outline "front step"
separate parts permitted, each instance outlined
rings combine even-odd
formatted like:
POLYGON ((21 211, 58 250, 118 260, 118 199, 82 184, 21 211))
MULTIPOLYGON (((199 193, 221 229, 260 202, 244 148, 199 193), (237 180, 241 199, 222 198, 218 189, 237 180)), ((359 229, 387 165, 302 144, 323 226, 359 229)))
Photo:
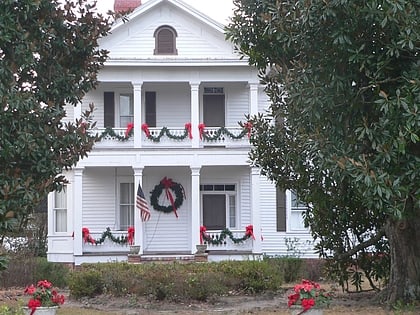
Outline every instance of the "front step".
POLYGON ((181 263, 204 262, 208 260, 208 256, 205 252, 204 254, 186 255, 136 255, 128 254, 128 263, 169 263, 176 262, 181 263))

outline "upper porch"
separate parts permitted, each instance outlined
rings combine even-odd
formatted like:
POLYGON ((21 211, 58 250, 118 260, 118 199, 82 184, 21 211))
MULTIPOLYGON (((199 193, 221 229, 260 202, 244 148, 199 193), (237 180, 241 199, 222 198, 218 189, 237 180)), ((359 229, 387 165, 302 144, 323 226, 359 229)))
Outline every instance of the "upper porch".
POLYGON ((96 148, 154 148, 158 147, 173 148, 199 148, 215 146, 222 147, 248 147, 250 134, 252 126, 247 122, 247 116, 256 114, 265 110, 267 104, 265 95, 258 83, 242 82, 165 82, 101 82, 98 88, 88 94, 81 105, 75 108, 74 117, 79 117, 89 104, 93 103, 95 107, 93 118, 96 122, 96 127, 92 132, 102 137, 101 141, 96 144, 96 148))

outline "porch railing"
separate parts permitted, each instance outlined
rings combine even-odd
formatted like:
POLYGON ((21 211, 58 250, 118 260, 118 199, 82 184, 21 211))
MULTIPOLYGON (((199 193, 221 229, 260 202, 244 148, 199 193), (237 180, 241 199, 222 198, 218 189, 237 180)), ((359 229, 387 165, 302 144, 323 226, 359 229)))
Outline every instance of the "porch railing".
MULTIPOLYGON (((108 238, 106 238, 103 243, 97 245, 87 242, 83 242, 82 249, 83 253, 99 253, 112 252, 116 253, 119 252, 124 253, 129 252, 129 244, 119 244, 113 241, 108 238)), ((127 237, 127 231, 116 231, 112 230, 112 235, 117 238, 127 237)), ((90 231, 90 236, 95 240, 102 238, 103 231, 100 232, 90 231)))
MULTIPOLYGON (((148 131, 150 135, 149 137, 141 130, 141 141, 143 147, 182 147, 187 148, 192 146, 192 142, 190 138, 186 133, 185 127, 149 127, 148 131), (161 131, 165 129, 165 133, 161 131)), ((207 127, 202 131, 206 134, 201 136, 200 142, 202 147, 215 146, 235 147, 238 146, 249 146, 249 139, 247 134, 244 134, 244 128, 239 127, 207 127)), ((95 145, 99 147, 134 147, 134 136, 132 130, 127 138, 126 136, 127 128, 97 128, 91 132, 102 137, 101 141, 95 145)))
MULTIPOLYGON (((242 242, 235 243, 228 237, 220 244, 215 245, 210 243, 206 243, 208 250, 217 251, 252 251, 252 244, 253 246, 252 238, 249 238, 242 242)), ((219 239, 221 234, 222 230, 210 230, 212 231, 207 230, 206 233, 210 238, 215 239, 219 239)), ((238 239, 243 237, 246 231, 244 230, 230 230, 234 238, 238 239)))

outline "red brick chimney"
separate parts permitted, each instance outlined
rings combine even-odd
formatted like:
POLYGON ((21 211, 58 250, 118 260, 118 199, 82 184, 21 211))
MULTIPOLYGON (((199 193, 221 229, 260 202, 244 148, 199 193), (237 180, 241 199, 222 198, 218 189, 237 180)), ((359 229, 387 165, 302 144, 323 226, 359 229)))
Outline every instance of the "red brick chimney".
POLYGON ((135 9, 139 6, 141 5, 141 0, 115 0, 114 3, 114 12, 116 13, 120 13, 128 11, 131 11, 135 9))

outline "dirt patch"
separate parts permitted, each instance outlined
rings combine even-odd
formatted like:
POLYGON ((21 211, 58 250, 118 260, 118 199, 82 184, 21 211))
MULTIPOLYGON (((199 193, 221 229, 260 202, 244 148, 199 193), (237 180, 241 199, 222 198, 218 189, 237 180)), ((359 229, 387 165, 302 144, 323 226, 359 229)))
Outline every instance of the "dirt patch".
MULTIPOLYGON (((117 297, 103 295, 93 298, 85 298, 78 300, 74 300, 68 296, 69 292, 63 292, 67 297, 67 301, 62 307, 63 309, 74 309, 87 310, 86 314, 90 314, 88 310, 97 310, 112 314, 127 315, 141 314, 148 315, 174 314, 181 315, 204 314, 214 315, 219 314, 230 314, 234 315, 245 314, 268 315, 276 315, 289 314, 287 306, 287 296, 290 292, 290 288, 284 292, 253 295, 240 294, 222 297, 213 298, 205 302, 181 302, 155 301, 150 298, 133 296, 117 297)), ((420 314, 420 307, 407 309, 401 308, 395 312, 388 309, 383 305, 377 304, 374 292, 354 293, 344 293, 336 291, 333 299, 329 308, 323 312, 326 315, 339 315, 362 314, 378 315, 399 314, 420 314)), ((23 289, 13 289, 0 291, 0 305, 4 304, 9 305, 26 299, 27 297, 23 295, 23 289)))

